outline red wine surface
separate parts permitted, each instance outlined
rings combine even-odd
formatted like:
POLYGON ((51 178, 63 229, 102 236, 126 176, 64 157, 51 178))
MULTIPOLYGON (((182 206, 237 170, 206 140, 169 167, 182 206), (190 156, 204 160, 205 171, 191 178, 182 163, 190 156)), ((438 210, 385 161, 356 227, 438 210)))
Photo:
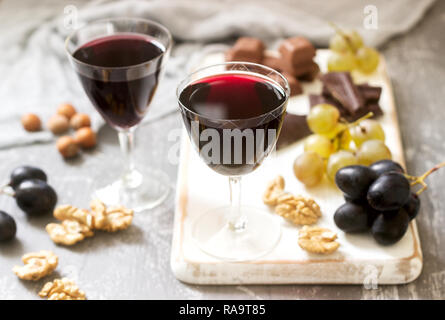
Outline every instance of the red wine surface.
POLYGON ((286 105, 286 96, 282 88, 271 81, 256 75, 240 73, 225 73, 201 79, 188 85, 180 94, 179 101, 185 108, 182 112, 186 128, 201 156, 210 167, 221 174, 234 176, 248 173, 256 169, 272 149, 280 132, 286 105), (213 129, 217 134, 219 141, 197 141, 196 137, 192 137, 192 126, 194 121, 198 121, 199 137, 207 129, 213 129), (240 129, 233 137, 226 136, 223 130, 240 129), (209 147, 206 143, 214 143, 214 149, 207 153, 209 147), (235 143, 237 137, 241 143, 235 143), (271 131, 275 135, 270 135, 271 131))
POLYGON ((86 64, 83 68, 91 68, 95 76, 88 76, 81 72, 78 72, 83 88, 96 108, 109 124, 119 129, 127 129, 139 123, 144 116, 157 88, 160 70, 164 48, 147 36, 136 34, 117 34, 96 39, 83 45, 74 52, 74 58, 86 64), (158 65, 152 67, 153 72, 147 73, 146 64, 152 61, 158 65))

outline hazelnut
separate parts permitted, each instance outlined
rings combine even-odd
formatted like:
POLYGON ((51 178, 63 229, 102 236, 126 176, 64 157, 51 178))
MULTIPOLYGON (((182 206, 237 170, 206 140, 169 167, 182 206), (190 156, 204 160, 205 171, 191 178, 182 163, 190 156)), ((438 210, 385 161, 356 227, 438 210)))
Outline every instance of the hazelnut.
POLYGON ((80 146, 84 148, 91 148, 95 146, 96 144, 96 135, 93 130, 89 127, 83 127, 85 128, 81 128, 76 131, 74 139, 76 143, 80 146))
POLYGON ((47 127, 55 134, 59 134, 65 132, 69 129, 69 123, 68 118, 60 114, 54 114, 49 120, 47 124, 47 127))
POLYGON ((61 136, 57 141, 57 148, 58 150, 64 158, 71 158, 77 155, 79 151, 79 148, 75 141, 72 137, 68 136, 61 136))
POLYGON ((90 119, 88 115, 83 113, 77 113, 71 118, 70 123, 71 127, 76 130, 83 127, 90 127, 91 124, 90 119))
POLYGON ((61 103, 57 110, 57 114, 63 115, 69 119, 71 119, 77 112, 76 110, 71 104, 67 103, 61 103))
POLYGON ((35 131, 39 131, 41 128, 41 122, 40 118, 36 115, 32 113, 28 113, 24 115, 23 115, 21 119, 21 122, 25 130, 28 131, 32 132, 35 131))

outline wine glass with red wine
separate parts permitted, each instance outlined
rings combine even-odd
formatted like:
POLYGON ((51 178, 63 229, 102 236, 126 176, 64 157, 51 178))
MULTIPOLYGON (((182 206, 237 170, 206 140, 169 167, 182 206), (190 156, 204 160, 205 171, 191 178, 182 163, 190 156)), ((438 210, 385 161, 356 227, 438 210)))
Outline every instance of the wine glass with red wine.
POLYGON ((133 160, 134 138, 134 131, 146 114, 157 89, 164 68, 169 56, 172 44, 172 38, 170 33, 164 26, 149 20, 134 18, 114 18, 89 23, 83 27, 76 30, 66 41, 66 48, 70 61, 77 73, 84 90, 94 106, 108 124, 117 130, 122 151, 124 155, 125 167, 121 178, 97 190, 94 195, 107 204, 119 204, 127 206, 137 211, 152 208, 159 204, 167 197, 169 189, 167 176, 161 171, 146 167, 136 169, 133 160))
POLYGON ((202 160, 217 173, 228 177, 230 190, 230 205, 210 210, 196 219, 192 227, 192 235, 197 244, 204 252, 220 259, 232 261, 245 261, 255 259, 271 251, 277 244, 281 236, 281 229, 279 219, 254 207, 241 205, 241 177, 257 169, 274 148, 282 126, 290 90, 286 79, 279 73, 265 66, 242 62, 229 62, 203 68, 193 73, 181 82, 177 90, 177 96, 184 124, 192 144, 198 152, 202 160))

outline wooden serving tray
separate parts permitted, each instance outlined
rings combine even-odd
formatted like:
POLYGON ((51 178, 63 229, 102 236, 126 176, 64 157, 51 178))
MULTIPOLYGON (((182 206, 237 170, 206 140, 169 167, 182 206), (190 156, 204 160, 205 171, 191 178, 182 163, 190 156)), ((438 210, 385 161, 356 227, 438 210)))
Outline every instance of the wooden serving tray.
MULTIPOLYGON (((282 237, 276 248, 270 253, 257 260, 249 262, 230 262, 220 261, 202 252, 195 244, 191 236, 191 223, 196 217, 212 208, 216 208, 228 204, 229 195, 227 177, 219 175, 207 167, 190 145, 188 137, 184 130, 181 148, 181 153, 177 185, 176 204, 171 260, 171 267, 174 274, 181 281, 197 284, 398 284, 410 282, 417 278, 421 272, 423 263, 421 249, 415 221, 411 222, 408 230, 403 238, 394 245, 385 247, 377 244, 370 234, 345 234, 335 226, 333 219, 334 211, 344 202, 341 192, 327 180, 316 187, 307 189, 294 176, 292 166, 295 157, 302 152, 303 146, 301 141, 275 153, 266 160, 259 169, 243 178, 243 204, 255 206, 274 214, 271 209, 262 203, 262 195, 268 181, 280 174, 286 179, 286 191, 314 198, 320 206, 323 214, 317 225, 326 227, 338 233, 339 249, 331 255, 320 255, 308 253, 300 248, 297 243, 299 228, 287 222, 277 215, 282 224, 282 237)), ((402 146, 391 84, 387 75, 385 62, 382 56, 378 70, 370 76, 365 77, 359 74, 352 74, 356 83, 366 82, 383 87, 380 103, 385 115, 379 119, 386 133, 386 141, 396 161, 404 163, 402 146)), ((305 94, 289 99, 288 113, 306 114, 309 108, 307 93, 320 93, 321 84, 318 80, 303 86, 305 94)), ((223 53, 215 53, 207 56, 202 62, 202 66, 223 62, 223 53)), ((317 50, 316 60, 324 73, 329 50, 317 50)))

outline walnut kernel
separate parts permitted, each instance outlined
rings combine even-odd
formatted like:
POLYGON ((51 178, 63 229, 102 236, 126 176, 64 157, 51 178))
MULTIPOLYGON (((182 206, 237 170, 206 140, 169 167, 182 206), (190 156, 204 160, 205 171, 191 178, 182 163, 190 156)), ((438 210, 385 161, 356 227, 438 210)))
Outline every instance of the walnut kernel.
POLYGON ((92 124, 88 115, 83 113, 76 113, 70 120, 70 124, 72 128, 76 130, 81 128, 84 127, 88 127, 92 124))
POLYGON ((47 124, 47 126, 52 133, 56 134, 60 134, 66 132, 69 128, 69 122, 68 118, 63 115, 58 114, 54 114, 49 120, 47 124))
POLYGON ((328 254, 333 252, 337 250, 340 244, 335 241, 337 237, 336 233, 326 228, 319 227, 315 226, 304 226, 299 232, 299 236, 298 243, 301 248, 309 252, 313 253, 328 254))
POLYGON ((14 266, 13 271, 20 279, 25 280, 32 280, 36 281, 48 275, 54 271, 58 264, 58 257, 54 253, 50 251, 42 250, 43 251, 29 253, 22 256, 22 260, 25 266, 14 266))
POLYGON ((58 139, 56 144, 57 148, 61 155, 65 158, 70 158, 75 157, 78 153, 79 152, 79 148, 75 141, 72 137, 68 136, 63 136, 58 139))
POLYGON ((307 225, 316 223, 321 216, 321 212, 320 208, 316 202, 312 199, 299 196, 295 196, 289 193, 284 193, 276 199, 277 205, 274 211, 281 216, 297 225, 307 225))
POLYGON ((122 206, 109 207, 107 208, 101 201, 97 200, 92 200, 91 205, 92 212, 94 219, 94 225, 95 229, 107 231, 112 232, 125 229, 129 227, 132 221, 133 217, 133 210, 126 208, 122 206))
POLYGON ((57 110, 57 114, 63 115, 64 116, 69 119, 71 119, 77 112, 76 110, 71 104, 67 103, 64 103, 60 104, 57 110))
POLYGON ((89 127, 84 127, 77 130, 74 138, 77 144, 84 148, 91 148, 95 146, 96 144, 96 135, 93 130, 89 127))
POLYGON ((56 207, 53 213, 54 217, 60 221, 67 220, 74 220, 82 224, 87 226, 91 229, 94 227, 92 214, 87 210, 78 208, 70 205, 61 205, 56 207))
POLYGON ((263 202, 268 205, 276 205, 278 197, 284 192, 285 182, 283 177, 278 175, 275 179, 270 182, 269 183, 263 195, 263 202))
POLYGON ((35 114, 31 113, 26 113, 28 114, 24 114, 21 118, 21 122, 23 127, 26 131, 33 132, 41 130, 41 121, 39 117, 35 114))
POLYGON ((75 220, 64 220, 61 224, 55 223, 51 223, 46 226, 46 230, 50 236, 50 237, 55 243, 69 246, 74 244, 85 239, 85 237, 90 237, 94 235, 93 231, 87 226, 82 224, 75 220))
POLYGON ((65 278, 60 279, 55 279, 54 281, 46 283, 43 287, 39 293, 39 296, 43 298, 48 298, 48 300, 85 300, 86 296, 84 292, 78 288, 78 286, 72 280, 65 278))

